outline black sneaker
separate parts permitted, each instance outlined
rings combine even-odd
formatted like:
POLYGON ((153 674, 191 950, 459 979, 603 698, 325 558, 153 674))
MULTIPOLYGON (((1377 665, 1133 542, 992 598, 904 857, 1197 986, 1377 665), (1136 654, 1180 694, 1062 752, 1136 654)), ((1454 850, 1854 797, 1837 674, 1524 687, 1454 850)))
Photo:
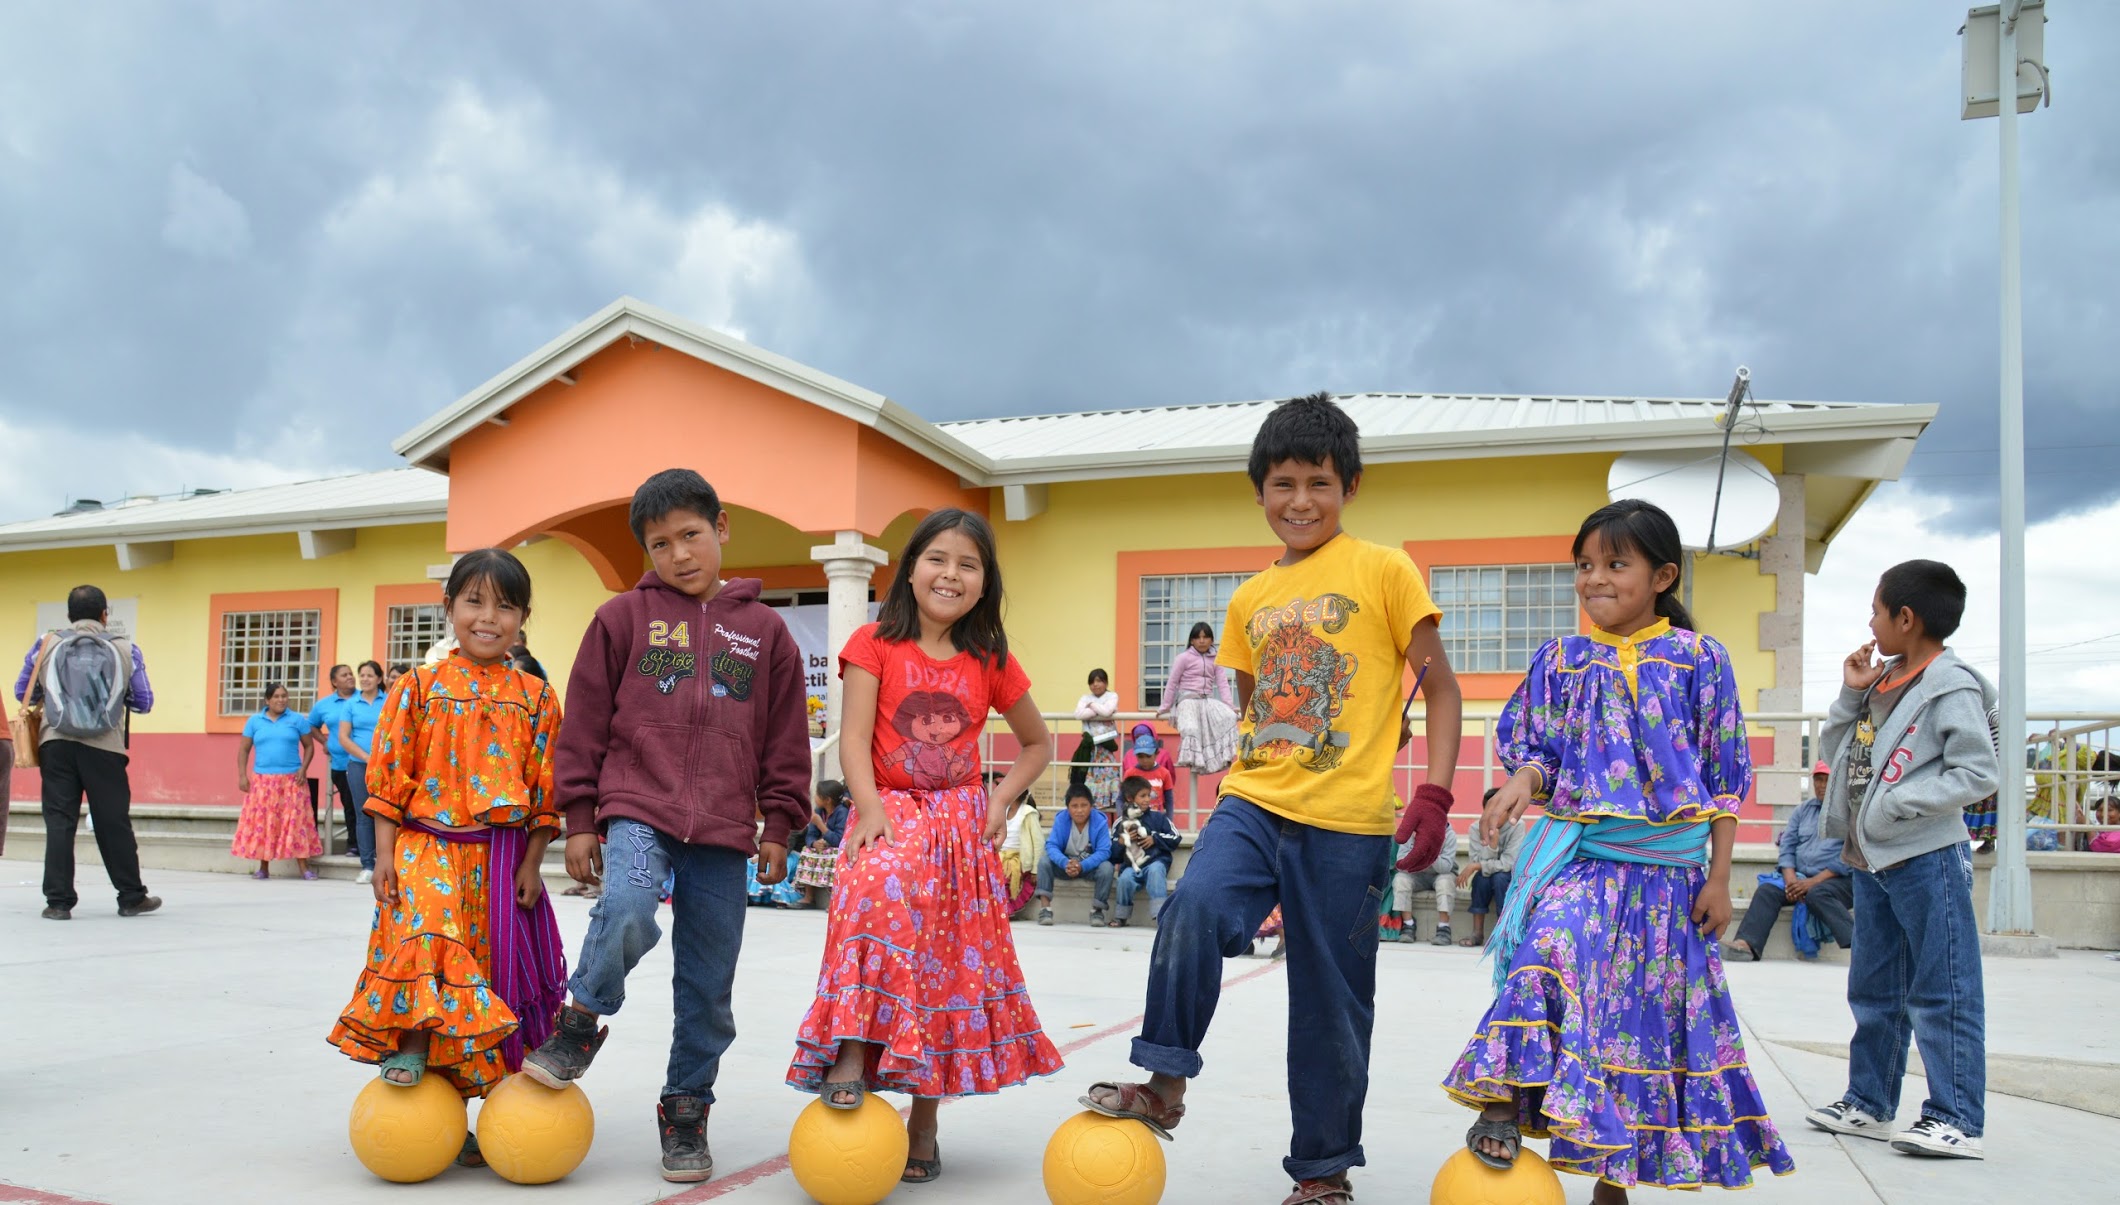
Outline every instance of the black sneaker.
POLYGON ((54 905, 45 907, 41 914, 42 918, 50 920, 71 920, 71 909, 54 905))
POLYGON ((539 1083, 555 1090, 562 1089, 585 1073, 608 1035, 608 1027, 598 1028, 596 1017, 571 1006, 562 1008, 558 1025, 553 1034, 539 1047, 523 1057, 522 1072, 539 1083))
POLYGON ((699 1097, 684 1095, 674 1095, 661 1098, 657 1109, 662 1155, 661 1166, 663 1179, 672 1182, 689 1182, 704 1181, 710 1177, 713 1165, 706 1134, 708 1104, 699 1097))
POLYGON ((153 912, 161 907, 162 901, 159 897, 148 895, 138 902, 130 905, 121 905, 118 909, 118 914, 122 917, 131 917, 153 912))

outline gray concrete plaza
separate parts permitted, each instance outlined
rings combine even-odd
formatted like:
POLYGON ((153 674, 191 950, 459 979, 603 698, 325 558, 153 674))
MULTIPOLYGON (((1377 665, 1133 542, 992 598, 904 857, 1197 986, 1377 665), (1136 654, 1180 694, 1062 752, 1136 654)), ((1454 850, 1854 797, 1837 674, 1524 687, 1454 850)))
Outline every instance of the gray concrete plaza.
MULTIPOLYGON (((664 1185, 651 1118, 670 1026, 668 945, 644 962, 586 1088, 599 1113, 596 1146, 572 1178, 539 1190, 515 1188, 487 1172, 453 1169, 426 1186, 394 1187, 368 1176, 347 1147, 346 1110, 372 1070, 348 1062, 322 1040, 355 979, 372 904, 366 890, 349 884, 152 870, 149 885, 168 901, 160 914, 121 920, 94 865, 82 866, 83 903, 69 923, 40 920, 35 863, 0 861, 0 1026, 10 1058, 0 1077, 0 1202, 153 1204, 295 1199, 323 1203, 424 1200, 580 1202, 803 1202, 782 1160, 789 1126, 807 1099, 781 1085, 794 1024, 812 990, 825 925, 822 913, 751 910, 737 989, 738 1041, 726 1057, 710 1131, 718 1175, 704 1186, 664 1185)), ((1799 1166, 1794 1177, 1761 1181, 1750 1198, 1767 1203, 2112 1202, 2117 1192, 2095 1165, 2120 1140, 2120 1038, 2108 1020, 2120 989, 2120 963, 2067 951, 2057 960, 1988 962, 1993 1080, 2034 1097, 1991 1094, 1986 1163, 1942 1163, 1897 1155, 1878 1142, 1834 1138, 1806 1127, 1801 1113, 1838 1095, 1845 1078, 1844 966, 1771 961, 1731 968, 1752 1065, 1799 1166)), ((935 1203, 1040 1200, 1039 1159, 1046 1139, 1090 1081, 1128 1074, 1127 1042, 1140 1009, 1151 931, 1020 925, 1015 929, 1037 1009, 1069 1060, 1062 1075, 990 1098, 952 1102, 942 1112, 943 1179, 932 1187, 907 1186, 891 1199, 935 1203)), ((1487 972, 1470 951, 1419 945, 1381 951, 1380 1018, 1367 1114, 1369 1166, 1356 1174, 1362 1202, 1424 1202, 1434 1169, 1457 1146, 1470 1115, 1435 1087, 1485 1003, 1487 972)), ((1278 1202, 1289 1188, 1278 1167, 1287 1137, 1283 1040, 1287 978, 1279 963, 1235 961, 1186 1122, 1168 1152, 1171 1202, 1278 1202)), ((560 898, 560 924, 572 950, 587 924, 586 902, 560 898)), ((1915 1117, 1922 1085, 1908 1084, 1901 1121, 1915 1117)), ((1590 1181, 1564 1176, 1571 1201, 1588 1200, 1590 1181)))

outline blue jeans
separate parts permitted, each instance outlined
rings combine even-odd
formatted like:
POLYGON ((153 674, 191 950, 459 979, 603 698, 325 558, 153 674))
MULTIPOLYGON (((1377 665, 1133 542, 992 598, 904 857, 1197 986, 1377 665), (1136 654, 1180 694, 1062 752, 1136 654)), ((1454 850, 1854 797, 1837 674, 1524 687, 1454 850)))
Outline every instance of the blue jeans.
POLYGON ((1374 1008, 1379 914, 1391 873, 1391 837, 1340 833, 1287 820, 1236 797, 1224 797, 1200 834, 1184 877, 1167 901, 1154 942, 1142 1033, 1132 1044, 1131 1061, 1152 1073, 1192 1079, 1203 1069, 1199 1051, 1218 1004, 1224 960, 1244 954, 1274 905, 1282 906, 1289 986, 1287 1069, 1293 1136, 1283 1170, 1294 1180, 1328 1178, 1366 1162, 1361 1144, 1374 1008))
MULTIPOLYGON (((1104 911, 1115 881, 1114 865, 1108 861, 1100 864, 1086 875, 1077 877, 1074 881, 1088 880, 1093 886, 1093 911, 1100 913, 1104 911)), ((1040 863, 1037 876, 1036 895, 1049 902, 1053 894, 1055 882, 1069 881, 1062 871, 1053 865, 1049 858, 1043 858, 1040 863)))
POLYGON ((1170 863, 1158 859, 1148 863, 1140 871, 1129 865, 1120 871, 1117 882, 1117 904, 1115 916, 1119 919, 1130 919, 1135 894, 1145 884, 1150 898, 1150 920, 1159 920, 1168 892, 1168 874, 1170 863))
POLYGON ((1512 876, 1511 870, 1491 873, 1477 872, 1472 880, 1469 910, 1472 914, 1483 915, 1492 912, 1498 915, 1508 892, 1512 876))
POLYGON ((1972 907, 1973 872, 1969 847, 1963 843, 1915 857, 1882 872, 1855 871, 1854 939, 1846 994, 1857 1025, 1851 1048, 1848 1099, 1869 1114, 1889 1122, 1896 1115, 1911 1035, 1922 1053, 1929 1090, 1920 1115, 1950 1123, 1971 1137, 1984 1130, 1985 1058, 1984 996, 1979 938, 1972 907))
POLYGON ((366 783, 368 764, 364 761, 349 759, 346 775, 347 792, 354 817, 352 837, 362 870, 374 871, 376 859, 376 841, 373 816, 364 810, 369 793, 366 783))
POLYGON ((696 1096, 711 1104, 720 1058, 736 1037, 731 994, 746 912, 746 855, 730 848, 686 844, 639 821, 614 818, 606 827, 604 883, 567 988, 577 1006, 603 1017, 617 1013, 624 1003, 626 977, 662 935, 657 919, 662 890, 672 875, 674 1024, 670 1058, 661 1095, 696 1096))

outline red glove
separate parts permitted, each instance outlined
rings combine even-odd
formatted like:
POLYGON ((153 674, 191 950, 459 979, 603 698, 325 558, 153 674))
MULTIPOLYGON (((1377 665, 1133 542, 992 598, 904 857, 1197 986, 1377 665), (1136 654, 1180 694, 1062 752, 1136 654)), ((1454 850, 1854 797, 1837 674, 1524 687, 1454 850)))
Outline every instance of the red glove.
POLYGON ((1424 783, 1416 788, 1399 822, 1395 840, 1408 848, 1396 865, 1399 870, 1414 873, 1428 870, 1438 858, 1443 844, 1453 797, 1448 789, 1435 784, 1424 783))

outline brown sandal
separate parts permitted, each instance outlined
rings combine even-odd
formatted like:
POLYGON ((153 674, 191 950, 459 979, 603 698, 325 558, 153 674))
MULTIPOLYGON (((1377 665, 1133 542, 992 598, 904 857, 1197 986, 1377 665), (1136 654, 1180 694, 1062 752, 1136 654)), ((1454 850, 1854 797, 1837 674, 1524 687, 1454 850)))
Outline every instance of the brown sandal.
POLYGON ((1139 1121, 1159 1137, 1167 1141, 1172 1140, 1171 1130, 1177 1127, 1185 1114, 1184 1104, 1169 1105, 1147 1084, 1100 1082, 1092 1085, 1090 1092, 1079 1098, 1079 1103, 1088 1110, 1108 1117, 1139 1121), (1110 1090, 1116 1098, 1116 1103, 1109 1105, 1099 1103, 1092 1097, 1100 1090, 1110 1090))
POLYGON ((1355 1198, 1348 1178, 1344 1174, 1330 1179, 1300 1181, 1295 1187, 1294 1192, 1283 1201, 1282 1205, 1354 1205, 1355 1198))
POLYGON ((1480 948, 1486 944, 1485 934, 1477 937, 1467 937, 1459 940, 1458 945, 1463 948, 1480 948))

